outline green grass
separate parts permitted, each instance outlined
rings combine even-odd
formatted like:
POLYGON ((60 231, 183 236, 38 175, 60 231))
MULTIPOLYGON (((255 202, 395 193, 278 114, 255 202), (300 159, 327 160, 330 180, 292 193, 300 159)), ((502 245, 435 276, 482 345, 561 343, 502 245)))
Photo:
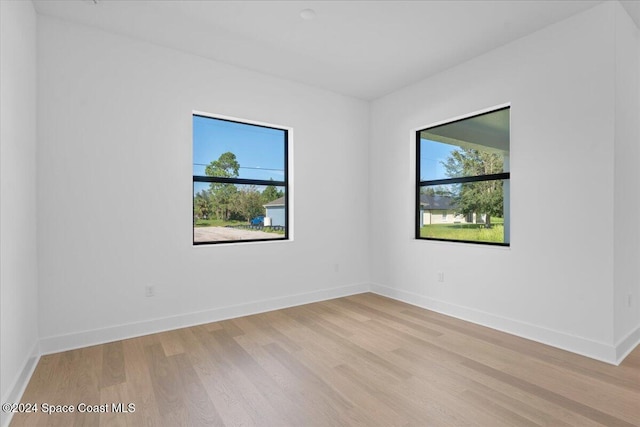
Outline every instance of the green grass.
POLYGON ((262 231, 270 233, 273 233, 283 235, 285 234, 285 231, 283 230, 275 230, 268 227, 265 227, 262 231))
POLYGON ((244 225, 249 224, 245 221, 235 221, 237 220, 232 221, 213 219, 198 219, 195 224, 196 227, 208 227, 215 226, 222 227, 230 225, 232 226, 239 225, 244 225))
POLYGON ((420 236, 426 238, 433 238, 453 240, 460 240, 484 242, 499 243, 504 243, 504 228, 502 219, 499 221, 496 219, 491 228, 485 228, 483 224, 436 224, 423 226, 420 231, 420 236))

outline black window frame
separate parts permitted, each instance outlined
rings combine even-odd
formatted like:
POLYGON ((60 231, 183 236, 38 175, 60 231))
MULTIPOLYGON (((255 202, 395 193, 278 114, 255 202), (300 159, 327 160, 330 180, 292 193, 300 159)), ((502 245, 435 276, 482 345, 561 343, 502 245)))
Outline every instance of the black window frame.
POLYGON ((512 106, 508 105, 468 116, 419 129, 415 131, 416 163, 415 210, 414 226, 415 228, 415 240, 437 241, 474 244, 495 246, 510 247, 511 242, 495 242, 481 241, 427 237, 421 237, 420 232, 420 197, 422 188, 438 186, 438 185, 459 184, 478 182, 483 182, 497 180, 510 181, 510 172, 504 172, 495 174, 477 175, 442 179, 426 180, 421 180, 421 133, 427 130, 439 127, 470 119, 476 117, 504 110, 510 110, 512 106))
MULTIPOLYGON (((194 193, 196 182, 249 185, 269 186, 284 187, 284 218, 285 223, 284 230, 284 236, 280 237, 257 239, 248 239, 196 242, 195 239, 195 218, 193 218, 192 231, 192 245, 197 246, 236 243, 275 242, 289 240, 290 219, 289 214, 289 146, 290 128, 282 127, 247 121, 241 119, 224 117, 193 112, 191 117, 199 117, 263 128, 283 131, 284 155, 284 180, 282 181, 240 178, 215 177, 203 175, 193 175, 192 188, 192 194, 194 193)), ((192 195, 192 211, 193 211, 195 198, 192 195)))

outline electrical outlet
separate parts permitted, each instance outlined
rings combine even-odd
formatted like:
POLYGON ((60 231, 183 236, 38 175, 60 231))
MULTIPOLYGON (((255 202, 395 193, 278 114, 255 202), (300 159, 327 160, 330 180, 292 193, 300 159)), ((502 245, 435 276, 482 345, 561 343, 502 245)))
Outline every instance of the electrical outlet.
POLYGON ((145 286, 145 296, 147 297, 151 297, 155 296, 155 290, 154 286, 150 285, 146 285, 148 286, 145 286))
POLYGON ((438 282, 443 283, 444 283, 445 279, 444 278, 444 272, 441 271, 437 273, 437 276, 438 282))
POLYGON ((627 299, 627 306, 630 307, 632 306, 632 294, 628 294, 627 299))
POLYGON ((335 263, 334 266, 334 272, 337 273, 340 271, 340 265, 337 263, 335 263))

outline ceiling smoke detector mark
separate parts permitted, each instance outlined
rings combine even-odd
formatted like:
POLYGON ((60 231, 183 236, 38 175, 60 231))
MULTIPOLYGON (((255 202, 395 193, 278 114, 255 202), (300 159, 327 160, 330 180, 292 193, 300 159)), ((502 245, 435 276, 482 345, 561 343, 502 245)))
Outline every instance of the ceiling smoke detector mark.
POLYGON ((313 20, 316 18, 316 12, 312 9, 303 9, 305 10, 301 10, 300 13, 301 18, 308 21, 313 20))

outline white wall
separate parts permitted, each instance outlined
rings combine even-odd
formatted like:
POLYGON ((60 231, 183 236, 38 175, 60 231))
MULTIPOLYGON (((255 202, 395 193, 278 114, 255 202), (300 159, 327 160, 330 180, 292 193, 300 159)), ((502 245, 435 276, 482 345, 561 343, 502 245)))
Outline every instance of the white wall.
POLYGON ((614 343, 620 346, 618 358, 624 357, 640 339, 640 310, 638 304, 640 280, 640 213, 640 194, 638 190, 640 182, 640 130, 637 125, 640 117, 640 98, 639 94, 640 78, 640 55, 638 55, 638 29, 631 18, 621 5, 616 2, 612 4, 615 14, 615 93, 616 97, 615 110, 615 189, 614 221, 615 253, 614 308, 615 315, 614 326, 614 343))
POLYGON ((40 268, 40 331, 44 353, 112 339, 362 291, 368 289, 368 103, 226 65, 176 51, 40 15, 38 22, 38 144, 38 244, 40 268), (191 114, 195 110, 293 127, 293 196, 294 242, 192 247, 192 163, 191 114), (155 285, 156 297, 144 298, 144 285, 155 285), (333 214, 319 215, 321 205, 337 206, 333 214))
MULTIPOLYGON (((38 336, 37 319, 36 206, 36 52, 36 16, 31 2, 18 2, 0 1, 0 219, 0 395, 2 403, 14 401, 18 398, 36 362, 38 336)), ((7 413, 0 414, 0 426, 8 422, 7 413)))
MULTIPOLYGON (((614 264, 614 254, 619 255, 622 246, 614 246, 615 230, 612 222, 593 222, 593 212, 622 207, 626 204, 614 196, 614 187, 635 174, 627 170, 615 171, 614 139, 616 125, 629 126, 615 121, 615 90, 614 15, 619 5, 608 2, 372 103, 370 186, 372 221, 372 281, 377 292, 604 360, 615 361, 614 337, 614 268, 631 278, 638 275, 614 264), (511 104, 511 248, 461 244, 413 240, 414 170, 414 144, 412 130, 437 122, 507 102, 511 104), (436 282, 438 271, 444 272, 445 283, 436 282), (394 174, 376 174, 380 170, 394 170, 394 174)), ((637 200, 630 203, 637 210, 637 200)))

